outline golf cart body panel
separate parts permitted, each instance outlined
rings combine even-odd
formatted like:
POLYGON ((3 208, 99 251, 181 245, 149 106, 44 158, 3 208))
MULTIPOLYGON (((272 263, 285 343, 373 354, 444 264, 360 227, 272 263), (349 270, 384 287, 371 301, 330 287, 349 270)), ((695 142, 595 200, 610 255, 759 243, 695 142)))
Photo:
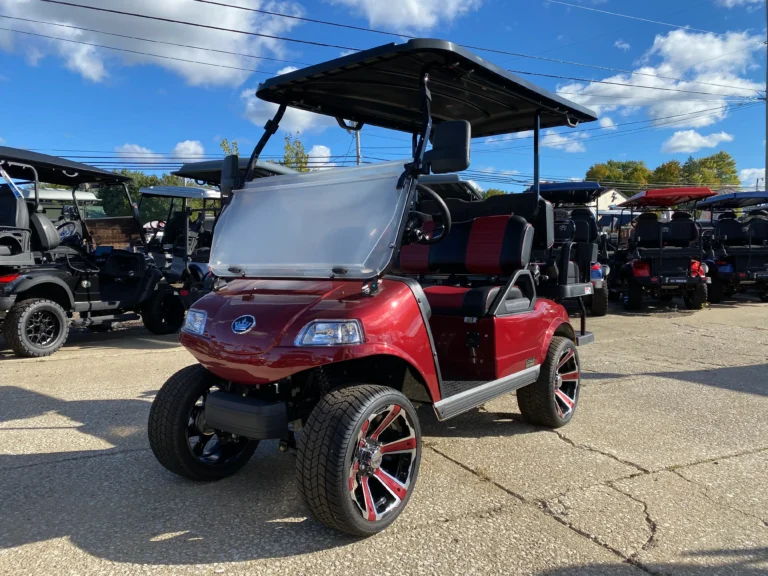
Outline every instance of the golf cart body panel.
POLYGON ((390 44, 363 51, 268 79, 259 86, 257 96, 263 100, 299 109, 412 134, 421 133, 424 117, 419 87, 425 74, 429 75, 432 120, 435 125, 448 120, 465 120, 471 123, 474 138, 532 130, 536 111, 540 112, 540 127, 549 128, 597 120, 593 112, 529 82, 475 55, 454 43, 440 40, 418 39, 401 44, 390 44))

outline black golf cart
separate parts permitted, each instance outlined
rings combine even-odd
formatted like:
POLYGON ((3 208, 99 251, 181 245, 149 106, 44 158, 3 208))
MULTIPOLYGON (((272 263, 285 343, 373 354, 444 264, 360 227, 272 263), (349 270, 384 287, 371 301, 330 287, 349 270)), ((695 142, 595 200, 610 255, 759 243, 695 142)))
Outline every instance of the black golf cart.
POLYGON ((184 309, 179 296, 164 282, 162 274, 146 254, 141 228, 123 176, 59 158, 18 149, 0 147, 0 175, 6 183, 0 190, 0 313, 3 317, 2 330, 4 339, 17 355, 28 357, 48 356, 58 350, 66 341, 70 322, 97 330, 106 330, 115 322, 141 318, 148 329, 157 335, 176 332, 184 321, 184 309), (122 217, 84 217, 78 199, 79 187, 101 190, 115 187, 125 194, 133 214, 122 217), (39 195, 40 181, 71 188, 72 208, 66 217, 57 221, 58 229, 45 213, 39 195), (28 202, 21 189, 25 180, 33 191, 33 200, 28 202))
POLYGON ((636 310, 642 308, 645 296, 668 302, 678 295, 683 298, 686 308, 699 311, 706 305, 708 293, 707 287, 711 280, 707 275, 708 267, 703 261, 704 251, 700 225, 694 220, 697 202, 715 195, 709 188, 692 188, 650 189, 639 193, 617 206, 629 212, 633 228, 629 235, 626 252, 617 249, 613 268, 618 271, 617 282, 610 289, 622 292, 626 308, 636 310), (660 221, 659 214, 667 211, 677 207, 668 221, 660 221), (620 261, 626 253, 626 261, 620 261), (682 206, 691 208, 683 211, 682 206))
POLYGON ((768 192, 762 191, 721 194, 705 200, 699 203, 699 209, 710 211, 711 235, 707 235, 705 239, 708 255, 705 261, 709 269, 711 284, 709 288, 709 302, 718 303, 737 292, 756 289, 762 301, 768 301, 768 214, 762 206, 768 207, 768 192), (715 222, 715 215, 719 216, 715 222))
POLYGON ((597 221, 598 215, 597 199, 608 190, 596 182, 567 182, 565 183, 549 183, 540 185, 540 193, 543 198, 553 204, 555 211, 555 235, 558 242, 572 241, 574 245, 571 256, 578 265, 580 282, 591 282, 595 293, 588 300, 593 316, 603 316, 607 314, 609 297, 608 278, 611 270, 608 264, 608 248, 607 235, 599 233, 597 221))

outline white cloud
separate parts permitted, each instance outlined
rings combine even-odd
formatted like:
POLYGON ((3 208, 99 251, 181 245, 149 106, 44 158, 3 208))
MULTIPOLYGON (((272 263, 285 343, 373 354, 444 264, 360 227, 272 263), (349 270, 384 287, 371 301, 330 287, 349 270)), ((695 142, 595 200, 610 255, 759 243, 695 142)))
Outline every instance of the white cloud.
POLYGON ((154 163, 159 162, 163 160, 163 156, 157 153, 154 153, 151 149, 135 144, 126 143, 115 148, 115 150, 120 157, 127 160, 154 163))
POLYGON ((187 141, 179 142, 174 148, 172 154, 174 158, 188 161, 195 158, 202 159, 205 152, 203 144, 199 141, 185 140, 187 141))
POLYGON ((344 5, 366 18, 371 26, 389 27, 395 30, 410 31, 424 31, 432 29, 440 25, 449 25, 458 18, 478 9, 482 5, 482 0, 328 0, 333 4, 344 5))
MULTIPOLYGON (((193 85, 240 85, 250 76, 250 72, 233 68, 255 69, 269 64, 265 61, 234 55, 104 35, 75 29, 10 20, 4 24, 15 29, 82 42, 94 43, 181 59, 208 62, 216 65, 209 66, 104 49, 77 43, 46 39, 8 32, 0 33, 0 50, 19 51, 34 63, 44 56, 53 56, 62 60, 65 67, 93 82, 104 81, 117 66, 155 65, 171 70, 193 85)), ((259 56, 285 58, 284 43, 273 39, 122 16, 26 0, 0 0, 0 12, 11 16, 58 23, 143 38, 156 39, 173 43, 259 56)), ((299 25, 299 21, 185 0, 133 0, 125 5, 129 11, 167 18, 272 35, 283 35, 299 25)), ((305 14, 302 6, 292 0, 249 0, 248 6, 299 16, 305 14)), ((99 0, 88 0, 85 4, 103 5, 99 0)))
POLYGON ((728 8, 732 8, 740 6, 755 7, 764 3, 765 3, 765 0, 716 0, 716 3, 721 6, 728 8))
POLYGON ((602 116, 599 120, 600 127, 606 130, 617 130, 616 125, 614 121, 610 117, 606 116, 602 116))
POLYGON ((618 40, 614 42, 614 47, 615 47, 626 52, 627 51, 631 48, 631 45, 625 41, 621 39, 618 40))
POLYGON ((6 142, 4 138, 0 137, 0 145, 6 144, 4 143, 6 142))
POLYGON ((742 32, 719 35, 676 30, 656 37, 643 59, 643 64, 631 74, 617 74, 603 80, 617 84, 573 83, 560 86, 557 92, 600 113, 614 111, 626 116, 642 111, 647 117, 671 128, 700 128, 714 124, 728 116, 728 101, 740 96, 756 98, 765 85, 747 78, 746 73, 755 63, 755 55, 763 48, 761 36, 742 32), (665 89, 659 90, 636 87, 639 86, 665 89), (658 76, 681 79, 665 79, 658 76), (686 115, 679 118, 668 117, 686 115))
MULTIPOLYGON (((330 117, 292 108, 288 108, 280 124, 280 130, 287 132, 319 132, 331 126, 337 125, 336 120, 330 117)), ((264 126, 267 121, 273 117, 279 106, 259 99, 255 95, 256 89, 248 89, 241 92, 241 99, 245 104, 245 115, 251 122, 260 127, 264 126)))
POLYGON ((541 141, 541 147, 563 150, 568 153, 579 153, 587 151, 582 141, 590 136, 584 132, 577 132, 566 135, 557 133, 552 130, 546 130, 541 141))
POLYGON ((527 139, 533 137, 533 131, 522 131, 524 132, 512 133, 489 137, 484 141, 485 144, 494 145, 500 145, 512 141, 522 139, 527 139))
POLYGON ((314 145, 308 152, 310 168, 314 170, 325 170, 333 167, 337 164, 331 161, 332 155, 329 147, 322 145, 314 145))
POLYGON ((765 168, 752 168, 748 169, 743 169, 738 173, 743 186, 751 188, 755 186, 757 180, 760 179, 762 185, 758 184, 759 188, 765 189, 765 184, 764 180, 765 176, 765 168))
POLYGON ((292 66, 287 66, 275 72, 275 76, 277 76, 290 73, 295 71, 299 69, 298 67, 292 66))
POLYGON ((734 138, 733 136, 724 132, 716 133, 705 136, 693 130, 675 132, 662 146, 662 152, 669 153, 692 153, 704 148, 714 148, 724 142, 731 142, 734 138))

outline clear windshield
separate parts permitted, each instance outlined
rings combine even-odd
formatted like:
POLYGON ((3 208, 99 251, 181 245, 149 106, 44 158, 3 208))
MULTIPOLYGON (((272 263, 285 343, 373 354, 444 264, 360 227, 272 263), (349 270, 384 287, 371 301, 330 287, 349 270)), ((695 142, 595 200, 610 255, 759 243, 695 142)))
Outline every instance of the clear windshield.
POLYGON ((337 169, 253 180, 244 190, 237 191, 217 224, 210 260, 214 274, 221 276, 328 278, 332 275, 343 278, 370 278, 380 273, 390 260, 406 202, 407 189, 397 190, 397 182, 403 171, 404 161, 368 166, 337 169))

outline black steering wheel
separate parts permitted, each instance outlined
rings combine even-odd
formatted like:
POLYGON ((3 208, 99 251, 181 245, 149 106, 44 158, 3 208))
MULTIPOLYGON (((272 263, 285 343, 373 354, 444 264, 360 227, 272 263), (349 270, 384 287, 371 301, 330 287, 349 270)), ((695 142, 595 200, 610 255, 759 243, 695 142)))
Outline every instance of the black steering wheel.
POLYGON ((444 200, 432 189, 422 184, 417 184, 417 190, 420 194, 424 194, 436 203, 438 209, 438 213, 433 215, 415 211, 411 211, 408 216, 406 223, 406 242, 427 245, 435 244, 441 241, 447 236, 451 229, 452 223, 450 212, 444 200), (435 222, 435 227, 429 232, 425 233, 423 229, 426 222, 430 221, 435 222))

